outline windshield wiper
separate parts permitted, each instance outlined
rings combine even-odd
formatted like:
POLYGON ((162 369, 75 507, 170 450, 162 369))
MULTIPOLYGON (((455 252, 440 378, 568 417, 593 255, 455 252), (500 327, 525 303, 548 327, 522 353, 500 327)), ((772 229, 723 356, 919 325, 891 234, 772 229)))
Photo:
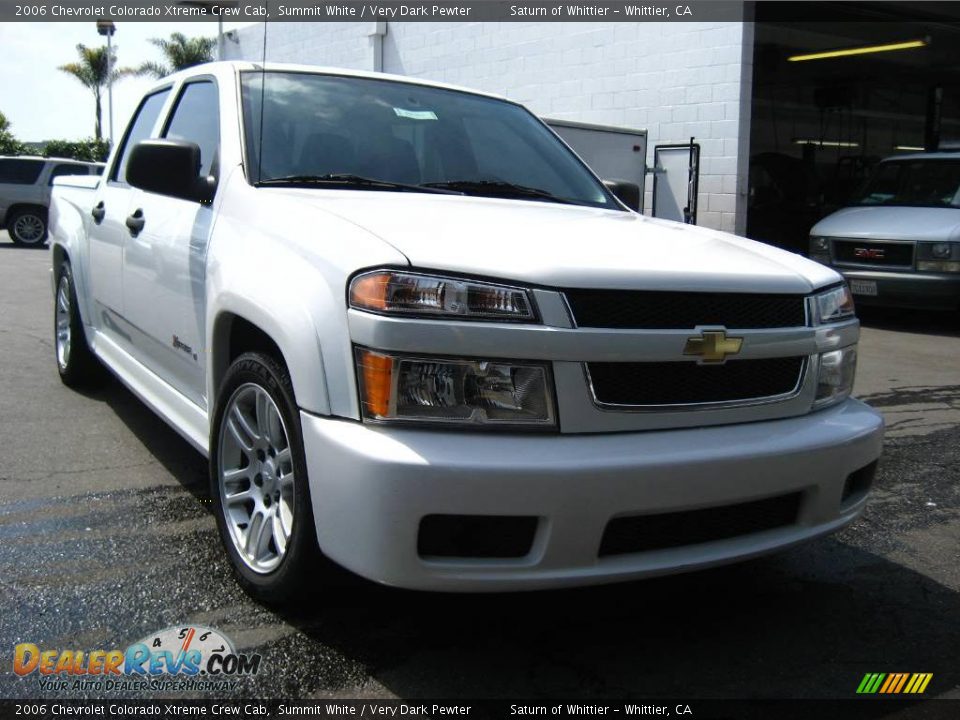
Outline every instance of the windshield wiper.
POLYGON ((558 203, 578 205, 587 205, 587 203, 565 198, 559 197, 543 189, 525 186, 502 181, 478 180, 452 180, 454 181, 424 183, 423 187, 460 191, 467 194, 486 195, 496 197, 540 199, 558 203))
POLYGON ((345 173, 332 173, 321 175, 298 174, 266 179, 257 183, 258 186, 334 185, 375 189, 386 189, 443 194, 463 195, 464 193, 455 189, 444 189, 421 185, 394 182, 345 173))

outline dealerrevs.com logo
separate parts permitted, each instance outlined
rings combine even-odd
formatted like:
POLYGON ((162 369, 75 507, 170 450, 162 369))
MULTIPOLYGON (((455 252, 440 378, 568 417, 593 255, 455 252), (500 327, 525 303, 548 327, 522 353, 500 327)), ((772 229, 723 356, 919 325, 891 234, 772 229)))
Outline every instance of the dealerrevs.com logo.
POLYGON ((172 626, 137 641, 124 649, 71 650, 43 649, 32 643, 22 643, 15 646, 13 672, 22 677, 36 675, 41 689, 67 691, 117 691, 158 690, 162 691, 231 690, 237 686, 238 678, 255 675, 260 671, 261 654, 237 653, 232 642, 219 631, 204 626, 172 626))

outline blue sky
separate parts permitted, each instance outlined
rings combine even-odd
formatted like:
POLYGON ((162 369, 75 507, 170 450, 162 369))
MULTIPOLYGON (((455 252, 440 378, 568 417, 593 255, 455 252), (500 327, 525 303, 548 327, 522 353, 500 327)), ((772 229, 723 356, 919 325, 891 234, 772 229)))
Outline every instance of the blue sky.
MULTIPOLYGON (((92 93, 72 77, 56 68, 77 59, 75 47, 79 42, 91 47, 104 44, 106 39, 97 34, 94 21, 62 23, 0 23, 0 109, 11 123, 14 135, 25 142, 52 139, 78 139, 94 135, 94 101, 92 93)), ((119 22, 113 41, 117 48, 118 66, 135 66, 147 60, 162 61, 161 52, 147 41, 149 37, 168 37, 171 32, 181 31, 189 37, 199 35, 216 36, 217 22, 180 23, 140 22, 119 22)), ((149 79, 125 78, 114 85, 114 132, 119 135, 141 96, 151 83, 149 79)), ((104 136, 108 136, 108 112, 105 96, 103 120, 104 136)), ((226 31, 243 23, 225 23, 226 31)))

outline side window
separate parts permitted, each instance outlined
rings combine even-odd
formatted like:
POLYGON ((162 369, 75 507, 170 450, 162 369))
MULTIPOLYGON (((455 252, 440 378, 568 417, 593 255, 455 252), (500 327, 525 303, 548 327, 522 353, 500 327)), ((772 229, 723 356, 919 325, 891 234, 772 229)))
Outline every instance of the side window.
POLYGON ((86 165, 76 164, 57 164, 51 171, 48 184, 52 186, 54 178, 66 175, 88 175, 89 173, 86 165))
POLYGON ((200 176, 214 174, 218 157, 219 139, 219 118, 217 89, 213 82, 201 81, 187 84, 181 93, 166 130, 163 136, 168 139, 189 141, 198 144, 201 152, 200 176))
POLYGON ((124 143, 112 173, 110 179, 122 183, 126 183, 126 168, 130 151, 138 142, 148 139, 170 91, 166 89, 148 96, 141 104, 127 132, 124 143))
POLYGON ((0 161, 0 183, 27 185, 33 184, 37 181, 44 166, 44 160, 20 159, 4 159, 0 161))

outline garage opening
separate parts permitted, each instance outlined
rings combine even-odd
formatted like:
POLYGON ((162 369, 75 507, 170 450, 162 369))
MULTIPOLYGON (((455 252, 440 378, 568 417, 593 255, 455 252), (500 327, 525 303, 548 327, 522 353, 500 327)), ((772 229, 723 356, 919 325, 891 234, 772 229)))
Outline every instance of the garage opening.
POLYGON ((960 5, 952 3, 923 4, 923 12, 905 2, 861 4, 803 3, 805 20, 796 18, 796 3, 761 3, 756 6, 754 43, 747 236, 806 255, 809 228, 823 217, 845 205, 882 158, 916 152, 960 148, 960 5), (792 17, 776 6, 793 6, 792 17))

